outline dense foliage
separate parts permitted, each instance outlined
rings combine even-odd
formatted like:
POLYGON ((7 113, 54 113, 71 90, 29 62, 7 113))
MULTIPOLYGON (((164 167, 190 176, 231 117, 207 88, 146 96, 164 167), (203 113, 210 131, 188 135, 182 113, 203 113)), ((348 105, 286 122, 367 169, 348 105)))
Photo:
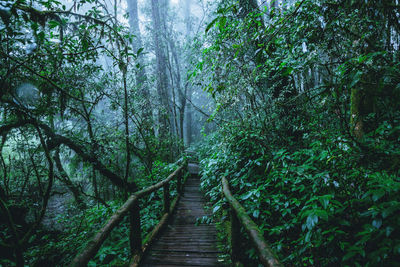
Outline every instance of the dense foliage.
MULTIPOLYGON (((213 95, 218 109, 215 119, 221 126, 218 132, 208 138, 208 144, 202 147, 203 188, 213 202, 217 217, 227 219, 220 193, 221 176, 228 177, 233 190, 263 231, 265 236, 284 263, 293 266, 309 265, 324 266, 338 265, 355 266, 396 266, 400 260, 400 235, 398 227, 400 220, 400 160, 400 97, 398 10, 395 1, 320 1, 300 1, 288 6, 271 5, 270 9, 261 9, 252 1, 221 1, 215 14, 216 18, 209 24, 207 41, 211 44, 204 52, 201 77, 211 77, 206 89, 213 95)), ((244 261, 250 266, 248 257, 255 258, 253 249, 247 251, 244 261)))
MULTIPOLYGON (((398 0, 302 0, 138 1, 78 0, 5 0, 0 3, 0 266, 67 266, 76 254, 133 192, 149 186, 166 177, 177 166, 171 163, 181 158, 186 147, 194 143, 201 159, 203 191, 212 203, 214 218, 198 218, 203 222, 216 221, 224 249, 229 253, 229 225, 228 206, 221 194, 221 177, 226 176, 235 195, 263 232, 265 238, 286 266, 397 266, 400 261, 400 77, 399 25, 400 11, 398 0)), ((132 222, 125 218, 103 245, 89 265, 124 266, 131 257, 128 233, 132 222)), ((140 203, 143 238, 157 223, 162 213, 162 197, 160 192, 151 194, 140 203)), ((244 254, 238 256, 245 266, 258 266, 256 253, 242 232, 244 254)))
MULTIPOLYGON (((151 185, 167 177, 175 165, 169 165, 180 157, 183 149, 184 117, 190 117, 185 111, 187 84, 184 89, 175 87, 186 82, 186 78, 178 79, 184 69, 181 61, 185 55, 176 56, 176 50, 185 44, 188 38, 176 39, 174 27, 163 28, 163 33, 158 35, 159 51, 169 51, 162 60, 143 57, 153 49, 144 48, 137 30, 138 25, 131 21, 138 20, 138 12, 121 10, 116 2, 110 6, 107 1, 88 0, 74 1, 41 1, 19 0, 0 2, 0 143, 0 265, 66 266, 131 193, 151 185), (170 73, 166 84, 158 90, 152 88, 159 80, 154 62, 162 64, 170 73), (129 18, 130 25, 120 22, 129 18)), ((110 264, 123 265, 130 260, 129 235, 129 222, 127 218, 107 241, 91 264, 110 264)), ((159 193, 154 193, 142 202, 142 235, 146 234, 157 224, 162 212, 162 202, 159 193)), ((154 2, 155 14, 161 17, 153 26, 154 31, 161 31, 161 24, 173 19, 158 8, 159 3, 154 2)), ((137 1, 129 1, 129 8, 137 8, 137 1)), ((155 43, 149 38, 146 42, 155 43)))

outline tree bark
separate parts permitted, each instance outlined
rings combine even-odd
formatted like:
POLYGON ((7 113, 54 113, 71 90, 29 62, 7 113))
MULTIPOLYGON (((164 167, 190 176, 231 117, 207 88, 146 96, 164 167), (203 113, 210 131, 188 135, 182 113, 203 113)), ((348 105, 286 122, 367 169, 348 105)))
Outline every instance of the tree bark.
POLYGON ((153 30, 153 37, 154 47, 156 58, 157 82, 157 90, 159 98, 160 103, 162 107, 159 111, 159 116, 160 130, 159 132, 160 138, 166 138, 170 130, 169 119, 170 119, 171 111, 169 100, 170 99, 168 91, 168 79, 166 71, 166 63, 165 44, 165 40, 159 37, 162 37, 163 23, 160 17, 160 1, 152 0, 151 3, 152 12, 153 30))
MULTIPOLYGON (((186 138, 186 143, 188 147, 192 141, 192 112, 191 105, 186 105, 187 101, 191 104, 192 92, 193 92, 192 88, 189 84, 188 77, 189 76, 185 75, 184 86, 184 98, 182 99, 181 106, 182 107, 181 112, 184 114, 181 114, 181 128, 185 126, 184 119, 186 116, 186 132, 185 130, 186 138)), ((185 32, 186 38, 186 42, 189 43, 191 38, 190 35, 191 35, 192 27, 190 18, 191 10, 191 0, 184 0, 185 4, 184 8, 185 10, 185 19, 186 34, 185 32)), ((187 58, 186 60, 185 73, 187 73, 189 69, 189 59, 187 58)), ((184 131, 182 128, 181 131, 182 139, 185 139, 184 135, 184 131)))
MULTIPOLYGON (((142 109, 143 115, 146 120, 146 125, 149 125, 152 118, 152 107, 150 101, 150 94, 146 83, 147 79, 147 76, 144 62, 143 53, 139 53, 136 59, 140 67, 135 71, 136 85, 137 88, 143 98, 143 102, 142 109)), ((138 5, 137 0, 127 0, 129 16, 129 22, 131 31, 134 36, 134 40, 132 42, 132 46, 134 53, 137 53, 139 49, 143 47, 143 46, 139 24, 138 5)), ((149 126, 145 129, 154 133, 152 127, 149 126)))
MULTIPOLYGON (((128 96, 127 81, 127 70, 123 68, 122 73, 123 71, 123 75, 124 105, 123 112, 124 117, 125 131, 125 136, 126 156, 126 161, 125 168, 124 181, 127 185, 130 171, 130 165, 131 157, 130 142, 129 137, 130 139, 129 131, 129 127, 128 106, 129 108, 128 102, 129 94, 128 96)), ((128 195, 128 191, 127 188, 124 191, 125 197, 126 199, 128 195)))

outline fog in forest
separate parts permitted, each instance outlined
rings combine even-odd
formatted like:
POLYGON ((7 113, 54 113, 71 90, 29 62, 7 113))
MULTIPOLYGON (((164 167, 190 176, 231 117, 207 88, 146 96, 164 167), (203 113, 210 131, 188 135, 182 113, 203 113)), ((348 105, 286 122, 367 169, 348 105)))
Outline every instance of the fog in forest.
POLYGON ((400 0, 217 0, 0 0, 0 266, 283 266, 398 266, 400 262, 400 50, 400 0))

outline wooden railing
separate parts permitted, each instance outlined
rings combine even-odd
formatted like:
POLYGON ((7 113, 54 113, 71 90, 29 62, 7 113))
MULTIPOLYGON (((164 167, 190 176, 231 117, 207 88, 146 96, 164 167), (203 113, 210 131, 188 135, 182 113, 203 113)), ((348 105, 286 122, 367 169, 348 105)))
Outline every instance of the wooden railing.
POLYGON ((106 223, 90 241, 86 246, 73 260, 69 266, 80 267, 87 266, 88 262, 96 255, 102 244, 107 238, 112 230, 122 221, 125 216, 130 216, 130 231, 129 236, 132 259, 129 266, 136 266, 138 265, 143 254, 150 244, 160 231, 163 225, 167 222, 168 218, 173 211, 183 191, 183 183, 184 171, 187 170, 187 162, 184 162, 184 164, 178 168, 164 180, 143 190, 137 192, 130 196, 126 202, 114 213, 106 223), (164 213, 158 224, 148 235, 144 244, 142 244, 139 201, 138 200, 161 188, 163 188, 163 209, 164 213), (177 196, 171 203, 170 199, 170 182, 175 179, 177 179, 177 196))
POLYGON ((238 256, 240 254, 240 250, 239 245, 241 240, 240 235, 240 230, 241 226, 243 226, 257 251, 259 258, 260 262, 265 266, 274 267, 279 267, 283 266, 279 261, 269 246, 264 239, 262 233, 254 222, 247 214, 244 208, 240 204, 233 196, 229 188, 229 184, 226 178, 224 176, 222 179, 222 185, 223 193, 228 202, 230 207, 231 227, 231 253, 232 261, 235 263, 239 261, 238 256))

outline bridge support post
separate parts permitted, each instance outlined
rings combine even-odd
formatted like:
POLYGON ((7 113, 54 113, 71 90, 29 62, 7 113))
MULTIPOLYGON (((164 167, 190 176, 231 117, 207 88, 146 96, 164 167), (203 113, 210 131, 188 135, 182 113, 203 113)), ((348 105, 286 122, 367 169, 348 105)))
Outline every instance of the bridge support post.
POLYGON ((164 213, 169 213, 170 209, 170 204, 169 187, 169 183, 168 183, 163 186, 164 198, 164 213))
POLYGON ((134 255, 140 253, 141 253, 142 247, 141 229, 140 216, 140 209, 138 201, 137 201, 132 208, 130 212, 130 235, 129 235, 131 254, 134 255))
POLYGON ((230 220, 231 226, 230 230, 232 231, 230 233, 231 237, 231 258, 233 263, 235 264, 240 261, 241 250, 240 247, 240 224, 234 210, 233 210, 231 206, 229 210, 230 216, 230 220))
POLYGON ((178 174, 177 181, 177 190, 178 194, 180 194, 181 195, 183 190, 182 189, 182 184, 183 170, 178 174))

